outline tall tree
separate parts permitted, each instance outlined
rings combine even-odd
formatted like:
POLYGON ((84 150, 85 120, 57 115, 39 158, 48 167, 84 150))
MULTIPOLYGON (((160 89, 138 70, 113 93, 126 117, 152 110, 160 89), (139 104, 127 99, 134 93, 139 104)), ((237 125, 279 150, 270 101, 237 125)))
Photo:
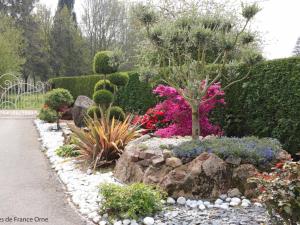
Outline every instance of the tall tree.
POLYGON ((72 76, 84 74, 90 72, 91 68, 90 64, 87 61, 87 56, 85 43, 80 30, 76 25, 75 21, 73 20, 73 16, 68 7, 64 6, 62 9, 58 7, 57 11, 55 15, 51 32, 50 38, 51 60, 51 65, 55 76, 72 76))
POLYGON ((297 40, 296 44, 293 51, 293 55, 296 56, 300 56, 300 36, 297 40))
POLYGON ((76 14, 74 10, 75 2, 75 0, 59 0, 58 5, 57 12, 61 11, 64 7, 67 7, 69 11, 72 16, 74 23, 75 21, 76 27, 77 25, 77 18, 76 14))
POLYGON ((22 32, 15 26, 14 22, 11 18, 4 14, 0 12, 0 76, 6 73, 13 72, 11 73, 19 72, 21 68, 22 64, 24 64, 25 60, 21 55, 24 47, 23 43, 22 32))

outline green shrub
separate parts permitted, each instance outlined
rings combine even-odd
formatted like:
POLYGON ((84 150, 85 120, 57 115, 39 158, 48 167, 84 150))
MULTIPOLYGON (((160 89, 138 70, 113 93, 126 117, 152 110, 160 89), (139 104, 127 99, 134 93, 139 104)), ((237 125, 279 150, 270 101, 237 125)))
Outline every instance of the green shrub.
POLYGON ((113 84, 119 87, 122 86, 126 86, 128 84, 129 78, 128 74, 126 73, 118 72, 116 73, 110 74, 108 77, 108 78, 112 84, 113 84))
MULTIPOLYGON (((261 137, 270 137, 277 138, 282 143, 284 148, 291 153, 295 153, 299 151, 300 147, 300 85, 300 58, 287 58, 268 61, 259 64, 252 69, 252 73, 249 79, 244 83, 237 83, 225 92, 226 107, 217 110, 215 114, 215 119, 221 122, 223 128, 227 136, 244 136, 253 135, 261 137)), ((239 68, 239 73, 244 75, 243 68, 239 68)), ((227 85, 225 81, 223 85, 227 85)))
POLYGON ((76 150, 75 146, 71 145, 65 145, 60 147, 56 150, 56 154, 61 157, 75 157, 79 156, 79 152, 76 150))
POLYGON ((111 92, 107 90, 99 90, 94 93, 93 98, 94 102, 99 105, 105 105, 107 106, 113 102, 113 96, 112 92, 111 92))
POLYGON ((108 80, 99 80, 96 84, 94 90, 94 92, 104 89, 105 89, 111 92, 114 92, 114 85, 108 80))
POLYGON ((88 108, 87 113, 88 116, 92 118, 96 117, 95 116, 95 114, 97 118, 101 118, 101 111, 99 107, 100 106, 90 106, 92 107, 88 108))
POLYGON ((130 74, 129 72, 129 80, 128 85, 124 86, 126 87, 121 87, 116 95, 116 97, 115 104, 119 106, 125 110, 126 112, 139 113, 143 114, 144 113, 151 107, 152 107, 157 103, 157 99, 153 93, 152 92, 152 87, 149 83, 141 82, 139 78, 139 74, 135 72, 131 72, 130 74))
POLYGON ((79 95, 89 96, 88 97, 92 98, 94 90, 95 84, 100 80, 104 78, 104 76, 102 75, 87 75, 83 76, 67 77, 63 77, 53 78, 48 81, 51 85, 52 89, 59 88, 63 88, 69 90, 75 100, 79 95))
POLYGON ((248 137, 238 138, 221 137, 217 138, 207 139, 203 141, 191 141, 185 142, 172 150, 176 157, 180 158, 184 161, 190 161, 195 158, 202 153, 205 152, 213 153, 217 155, 221 158, 225 160, 230 157, 240 158, 242 163, 250 163, 262 169, 266 168, 267 169, 271 167, 274 162, 277 154, 282 148, 281 144, 275 139, 267 138, 248 137))
POLYGON ((123 121, 125 118, 125 114, 122 108, 117 106, 112 106, 109 110, 109 115, 111 119, 114 118, 118 120, 123 121))
POLYGON ((56 89, 54 89, 46 93, 45 100, 45 104, 55 111, 59 111, 62 107, 70 106, 74 101, 73 97, 72 96, 68 90, 60 88, 56 89))
POLYGON ((53 110, 49 108, 42 108, 39 113, 38 116, 39 119, 45 121, 49 123, 54 123, 57 119, 57 115, 56 111, 53 110))
POLYGON ((105 184, 100 186, 100 193, 104 198, 102 206, 102 213, 108 213, 112 216, 116 216, 122 218, 129 218, 136 219, 143 216, 149 216, 162 209, 162 205, 161 201, 165 195, 162 191, 158 190, 153 187, 140 183, 136 183, 128 186, 121 186, 114 184, 105 184))
POLYGON ((118 69, 118 64, 113 62, 114 53, 110 51, 102 51, 95 54, 93 64, 93 69, 94 73, 101 74, 108 74, 116 72, 118 69))

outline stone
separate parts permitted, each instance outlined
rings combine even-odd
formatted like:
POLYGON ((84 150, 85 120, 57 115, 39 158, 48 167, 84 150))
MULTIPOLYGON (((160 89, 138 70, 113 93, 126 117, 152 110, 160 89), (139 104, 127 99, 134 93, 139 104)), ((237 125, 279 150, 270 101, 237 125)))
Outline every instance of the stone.
POLYGON ((90 169, 87 170, 87 175, 89 175, 93 174, 93 171, 90 169))
POLYGON ((146 225, 153 225, 155 221, 154 220, 152 217, 147 217, 143 219, 143 223, 146 225))
POLYGON ((167 149, 166 149, 164 150, 163 151, 163 155, 164 159, 171 158, 173 155, 172 151, 171 151, 167 149))
POLYGON ((191 208, 196 208, 198 206, 197 201, 193 200, 187 200, 186 203, 187 206, 191 208))
POLYGON ((263 207, 263 205, 261 203, 257 202, 256 203, 255 201, 254 206, 259 207, 263 207))
POLYGON ((146 150, 142 150, 141 152, 141 149, 139 153, 139 157, 140 159, 144 159, 148 160, 146 159, 151 159, 151 158, 156 156, 160 154, 159 153, 154 151, 155 150, 148 149, 146 150))
POLYGON ((170 197, 167 198, 167 203, 170 204, 175 204, 176 203, 174 199, 170 197))
POLYGON ((152 158, 152 165, 156 167, 164 164, 165 159, 163 158, 165 157, 158 156, 154 156, 156 157, 152 158))
POLYGON ((224 201, 226 200, 227 196, 226 194, 223 194, 219 196, 220 199, 224 201))
POLYGON ((219 199, 218 198, 215 202, 215 205, 219 205, 223 203, 223 200, 219 199))
POLYGON ((231 188, 228 192, 228 196, 231 198, 236 197, 240 197, 242 195, 240 191, 238 190, 240 189, 234 188, 232 190, 231 188))
POLYGON ((240 157, 236 157, 236 156, 231 155, 227 157, 225 161, 227 161, 225 162, 236 166, 240 165, 241 161, 241 158, 240 157))
POLYGON ((126 220, 123 220, 123 225, 129 225, 131 222, 132 221, 128 219, 124 219, 126 220))
POLYGON ((115 225, 122 225, 122 221, 116 221, 112 224, 115 225))
POLYGON ((205 210, 206 208, 204 204, 200 204, 199 207, 200 210, 205 210))
POLYGON ((171 167, 174 168, 178 167, 182 165, 182 162, 179 158, 173 157, 169 158, 167 158, 166 161, 166 165, 171 167))
POLYGON ((230 202, 231 200, 231 198, 229 197, 225 199, 226 202, 230 202))
POLYGON ((100 221, 99 225, 107 225, 107 222, 105 221, 100 221))
POLYGON ((137 225, 139 224, 135 221, 137 220, 131 220, 131 221, 130 225, 137 225))
POLYGON ((72 111, 72 115, 74 122, 76 126, 81 127, 85 126, 84 121, 84 117, 86 113, 88 108, 94 105, 94 101, 87 97, 88 96, 84 96, 80 95, 82 96, 78 96, 74 104, 72 111))
MULTIPOLYGON (((100 216, 97 216, 93 218, 93 221, 96 223, 98 223, 100 220, 100 216)), ((105 225, 107 223, 102 224, 104 223, 101 224, 101 221, 100 224, 101 225, 105 225)))
POLYGON ((177 199, 177 203, 181 205, 185 205, 186 203, 186 198, 184 197, 180 197, 177 199))
POLYGON ((230 203, 229 204, 229 205, 234 207, 239 205, 241 203, 241 199, 236 197, 232 198, 230 203))

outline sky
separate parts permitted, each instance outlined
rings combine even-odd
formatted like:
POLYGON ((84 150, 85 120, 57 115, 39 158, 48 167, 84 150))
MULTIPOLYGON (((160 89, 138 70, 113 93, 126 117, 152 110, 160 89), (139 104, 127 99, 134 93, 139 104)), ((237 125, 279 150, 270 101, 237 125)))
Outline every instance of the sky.
MULTIPOLYGON (((263 51, 264 56, 268 59, 283 58, 291 56, 294 47, 298 37, 300 37, 300 29, 299 25, 300 19, 300 0, 244 0, 243 2, 257 2, 262 9, 256 17, 251 26, 253 30, 257 30, 261 35, 263 43, 262 45, 263 51)), ((80 22, 82 11, 82 5, 84 2, 84 0, 75 0, 75 11, 80 22)), ((47 5, 51 9, 53 13, 55 12, 58 0, 40 0, 40 3, 47 5)), ((239 0, 232 0, 238 3, 242 1, 239 0)))

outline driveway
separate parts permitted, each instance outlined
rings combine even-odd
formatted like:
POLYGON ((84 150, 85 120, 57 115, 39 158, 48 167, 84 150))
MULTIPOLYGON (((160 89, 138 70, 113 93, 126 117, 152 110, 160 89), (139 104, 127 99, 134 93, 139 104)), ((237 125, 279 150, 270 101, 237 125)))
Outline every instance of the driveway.
POLYGON ((47 159, 41 151, 37 132, 31 119, 0 119, 0 224, 30 225, 33 224, 37 225, 41 224, 54 225, 87 225, 69 204, 66 198, 61 184, 56 175, 51 169, 47 159))

